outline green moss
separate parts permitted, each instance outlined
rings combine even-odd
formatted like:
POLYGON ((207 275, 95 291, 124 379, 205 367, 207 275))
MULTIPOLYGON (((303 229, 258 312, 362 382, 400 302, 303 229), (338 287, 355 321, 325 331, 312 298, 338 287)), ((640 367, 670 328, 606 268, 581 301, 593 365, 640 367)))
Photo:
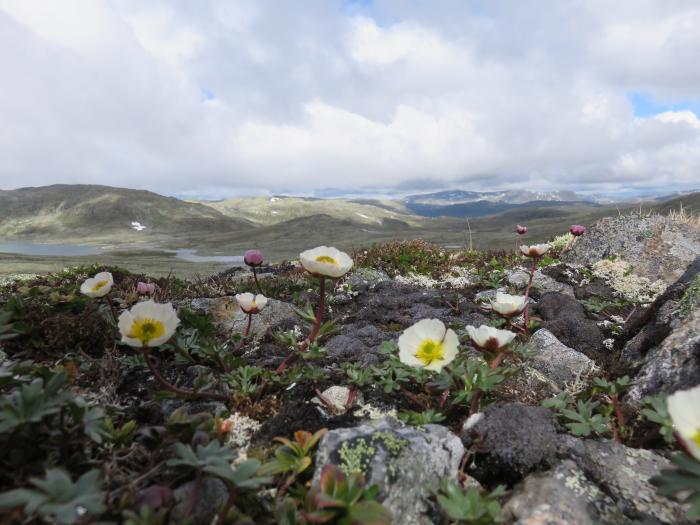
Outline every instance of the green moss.
POLYGON ((700 274, 698 274, 690 285, 686 290, 680 302, 679 311, 680 318, 685 318, 689 316, 696 307, 700 306, 700 274))

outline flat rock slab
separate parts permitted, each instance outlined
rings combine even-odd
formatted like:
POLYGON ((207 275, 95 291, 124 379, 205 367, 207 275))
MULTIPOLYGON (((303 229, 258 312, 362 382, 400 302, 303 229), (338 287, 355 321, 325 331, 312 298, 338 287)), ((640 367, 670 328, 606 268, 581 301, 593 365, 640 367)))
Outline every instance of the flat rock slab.
MULTIPOLYGON (((197 312, 211 315, 214 323, 217 328, 225 332, 236 333, 244 333, 247 323, 247 315, 239 307, 235 297, 230 296, 215 298, 196 298, 191 301, 191 308, 197 312)), ((286 320, 298 318, 291 304, 272 299, 268 299, 267 305, 260 313, 253 315, 251 334, 255 337, 261 337, 272 327, 286 320)))
POLYGON ((597 523, 604 523, 608 525, 621 525, 631 523, 617 507, 614 501, 594 483, 588 479, 583 471, 572 460, 565 460, 546 472, 532 474, 515 487, 510 498, 504 507, 504 513, 516 521, 516 525, 593 525, 597 523))
POLYGON ((630 448, 610 440, 583 440, 567 435, 562 437, 560 448, 560 454, 573 460, 586 475, 587 479, 594 483, 613 500, 622 513, 643 523, 660 523, 674 525, 690 523, 686 517, 687 506, 682 505, 660 495, 649 480, 665 469, 671 468, 671 461, 650 450, 630 448))
MULTIPOLYGON (((532 287, 538 289, 541 293, 552 292, 558 292, 569 296, 574 297, 574 289, 571 285, 557 281, 551 277, 537 270, 533 276, 532 287)), ((529 272, 522 270, 517 270, 507 275, 507 280, 510 285, 522 290, 526 289, 530 276, 529 272)))
POLYGON ((326 464, 336 464, 346 473, 361 472, 369 484, 377 484, 381 489, 379 499, 393 514, 393 523, 405 525, 427 525, 433 523, 429 499, 439 487, 443 479, 456 479, 464 450, 461 440, 446 428, 438 425, 426 425, 422 428, 405 426, 389 417, 357 427, 336 429, 326 434, 320 443, 316 457, 316 469, 313 483, 318 483, 321 467, 326 464))
POLYGON ((595 362, 582 353, 563 344, 548 329, 541 329, 533 334, 530 341, 538 351, 528 360, 527 364, 541 373, 556 384, 562 390, 572 389, 573 385, 587 379, 596 368, 595 362))

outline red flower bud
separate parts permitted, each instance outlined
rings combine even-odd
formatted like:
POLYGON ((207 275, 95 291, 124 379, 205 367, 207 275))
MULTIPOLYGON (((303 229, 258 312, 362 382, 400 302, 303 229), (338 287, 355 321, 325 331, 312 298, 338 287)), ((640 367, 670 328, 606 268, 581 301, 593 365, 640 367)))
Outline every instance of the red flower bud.
POLYGON ((260 250, 251 249, 244 252, 244 260, 245 264, 252 267, 256 267, 262 265, 263 261, 263 256, 260 250))
POLYGON ((569 230, 572 235, 576 236, 580 236, 584 234, 586 230, 585 226, 579 225, 572 225, 569 230))

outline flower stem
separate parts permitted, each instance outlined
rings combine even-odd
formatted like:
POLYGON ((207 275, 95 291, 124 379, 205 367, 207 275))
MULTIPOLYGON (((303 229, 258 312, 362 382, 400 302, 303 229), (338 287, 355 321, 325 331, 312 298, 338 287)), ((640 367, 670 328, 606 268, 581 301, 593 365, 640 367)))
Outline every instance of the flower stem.
POLYGON ((117 325, 118 327, 118 318, 116 310, 114 306, 113 300, 111 292, 105 296, 105 299, 110 310, 113 319, 116 327, 117 325))
MULTIPOLYGON (((248 342, 248 338, 250 334, 252 323, 252 313, 248 313, 248 318, 247 325, 241 340, 232 351, 232 355, 239 355, 247 342, 248 342)), ((230 370, 227 370, 228 373, 230 370)))
POLYGON ((526 290, 525 295, 524 323, 525 330, 528 331, 529 313, 529 295, 532 285, 533 278, 537 268, 538 257, 533 258, 529 279, 526 290))
MULTIPOLYGON (((469 412, 470 416, 478 412, 480 407, 480 400, 482 392, 479 388, 476 388, 473 394, 469 412)), ((508 352, 508 346, 506 346, 501 352, 497 354, 495 358, 489 363, 489 368, 494 371, 501 363, 507 354, 508 352)))
MULTIPOLYGON (((308 337, 298 345, 298 351, 305 352, 309 345, 315 341, 319 333, 325 308, 325 277, 321 276, 319 292, 320 296, 317 311, 311 331, 308 337)), ((298 354, 292 351, 278 367, 275 372, 279 374, 282 373, 295 358, 298 354)))
POLYGON ((262 291, 262 289, 257 276, 257 269, 254 265, 252 268, 253 275, 257 290, 259 294, 264 295, 262 291))
POLYGON ((156 359, 152 356, 150 354, 148 347, 141 348, 141 352, 145 359, 148 367, 151 373, 159 384, 165 389, 178 395, 189 397, 197 397, 205 399, 209 399, 226 402, 229 401, 229 397, 225 395, 207 392, 197 392, 193 390, 182 389, 169 382, 160 372, 156 366, 156 359))

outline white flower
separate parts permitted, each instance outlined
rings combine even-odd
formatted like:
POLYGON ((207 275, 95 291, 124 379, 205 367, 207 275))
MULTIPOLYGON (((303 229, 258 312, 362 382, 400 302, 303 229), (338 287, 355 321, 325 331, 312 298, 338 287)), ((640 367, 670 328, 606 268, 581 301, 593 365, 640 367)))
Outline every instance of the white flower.
POLYGON ((520 249, 523 254, 529 257, 540 257, 549 251, 551 247, 549 244, 538 244, 529 246, 525 245, 521 245, 520 249))
POLYGON ((353 259, 347 254, 332 247, 321 246, 316 248, 302 252, 300 255, 300 261, 305 270, 313 275, 318 276, 334 278, 339 278, 346 274, 353 267, 353 259))
POLYGON ((469 416, 463 425, 462 430, 467 431, 474 427, 478 422, 482 420, 484 416, 483 412, 478 412, 469 416))
POLYGON ((179 319, 171 303, 161 304, 150 301, 139 302, 128 311, 123 312, 119 318, 118 326, 122 337, 122 343, 136 347, 156 347, 165 343, 173 336, 179 323, 179 319))
POLYGON ((506 346, 515 338, 516 334, 510 331, 499 329, 482 324, 479 328, 472 326, 467 326, 466 329, 473 343, 479 348, 489 351, 496 351, 506 346))
POLYGON ((677 435, 683 443, 690 454, 699 461, 700 458, 700 385, 688 390, 678 391, 669 396, 667 402, 669 414, 672 420, 675 431, 677 435))
POLYGON ((505 317, 512 317, 519 314, 524 310, 527 300, 525 296, 518 296, 506 294, 507 293, 497 292, 496 297, 491 303, 492 310, 505 317))
POLYGON ((402 363, 411 366, 439 372, 445 366, 454 360, 458 352, 459 342, 457 334, 452 329, 447 329, 441 321, 436 319, 424 319, 407 328, 398 339, 399 357, 402 363))
POLYGON ((112 274, 108 272, 102 272, 97 274, 92 278, 86 279, 82 284, 80 288, 81 293, 92 298, 101 298, 108 294, 112 289, 114 282, 112 274))
POLYGON ((255 295, 247 292, 246 293, 238 294, 235 297, 240 307, 245 313, 252 314, 259 313, 266 306, 268 299, 262 294, 255 295))

